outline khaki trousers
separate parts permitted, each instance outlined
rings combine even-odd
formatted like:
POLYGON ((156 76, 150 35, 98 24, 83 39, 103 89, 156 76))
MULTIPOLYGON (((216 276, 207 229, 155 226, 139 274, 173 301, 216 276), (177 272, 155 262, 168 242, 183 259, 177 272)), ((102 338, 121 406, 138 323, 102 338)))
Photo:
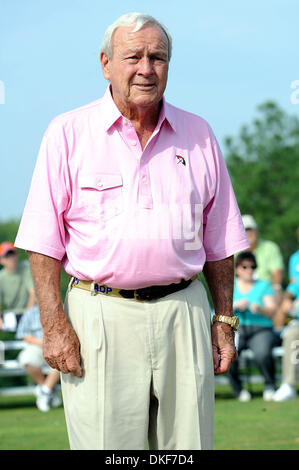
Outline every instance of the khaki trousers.
POLYGON ((205 289, 199 280, 195 280, 187 288, 155 301, 139 302, 132 299, 113 298, 102 294, 93 296, 88 292, 74 287, 68 291, 65 306, 66 313, 80 340, 83 371, 83 378, 77 378, 69 374, 62 374, 62 390, 70 447, 77 450, 142 450, 146 449, 179 450, 212 449, 213 443, 214 401, 214 379, 210 331, 211 317, 205 289))

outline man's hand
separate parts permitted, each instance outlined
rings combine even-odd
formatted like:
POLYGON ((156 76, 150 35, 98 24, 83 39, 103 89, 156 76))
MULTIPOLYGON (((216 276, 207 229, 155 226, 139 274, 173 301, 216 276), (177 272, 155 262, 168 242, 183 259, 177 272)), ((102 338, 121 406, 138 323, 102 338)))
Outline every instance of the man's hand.
POLYGON ((230 325, 220 322, 215 322, 212 326, 212 349, 213 355, 214 371, 215 375, 222 374, 228 372, 231 364, 237 357, 237 353, 235 348, 234 337, 234 332, 230 325))
MULTIPOLYGON (((204 266, 204 274, 213 300, 214 310, 217 315, 233 315, 233 297, 234 275, 234 258, 231 256, 225 259, 212 262, 206 262, 204 266)), ((212 327, 212 345, 214 368, 215 375, 226 373, 229 369, 231 364, 237 357, 234 341, 234 332, 230 325, 222 322, 215 322, 212 327)))
POLYGON ((30 252, 29 258, 40 310, 40 317, 43 330, 43 353, 47 362, 51 367, 60 371, 66 374, 71 373, 75 376, 82 377, 82 370, 80 366, 80 344, 77 335, 68 320, 62 306, 60 294, 60 283, 61 261, 38 253, 30 252))
POLYGON ((70 373, 77 377, 82 377, 82 370, 80 364, 80 344, 77 335, 71 326, 68 321, 62 321, 49 331, 48 332, 46 326, 44 330, 43 353, 46 361, 51 367, 60 371, 65 374, 70 373))

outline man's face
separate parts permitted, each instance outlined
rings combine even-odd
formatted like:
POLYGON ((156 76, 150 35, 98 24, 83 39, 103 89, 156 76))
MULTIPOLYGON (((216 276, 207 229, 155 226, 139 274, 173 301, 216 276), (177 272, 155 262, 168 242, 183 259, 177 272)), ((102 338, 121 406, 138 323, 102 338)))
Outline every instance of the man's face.
POLYGON ((7 255, 0 258, 0 264, 2 264, 5 269, 10 273, 14 273, 17 269, 18 263, 18 257, 17 253, 13 252, 9 252, 7 255))
POLYGON ((122 113, 129 112, 135 108, 147 108, 154 107, 160 102, 167 84, 168 68, 168 44, 166 35, 157 27, 149 25, 134 33, 129 33, 134 27, 120 27, 115 30, 113 37, 113 55, 110 60, 105 53, 101 53, 101 59, 104 77, 111 82, 113 98, 122 113))
POLYGON ((258 231, 255 229, 254 229, 248 228, 250 229, 246 229, 246 233, 249 243, 251 246, 256 244, 258 239, 258 231))

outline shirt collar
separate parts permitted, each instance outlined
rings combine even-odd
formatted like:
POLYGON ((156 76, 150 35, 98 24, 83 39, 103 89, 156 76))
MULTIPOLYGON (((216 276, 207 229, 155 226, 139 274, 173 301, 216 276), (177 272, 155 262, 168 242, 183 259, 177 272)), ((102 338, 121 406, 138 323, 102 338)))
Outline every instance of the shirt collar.
POLYGON ((103 97, 104 111, 103 115, 104 127, 105 131, 108 131, 112 126, 122 115, 118 108, 113 100, 110 90, 110 85, 108 85, 108 86, 105 93, 103 97))
POLYGON ((164 97, 163 95, 162 101, 162 105, 160 113, 157 127, 161 127, 161 126, 165 120, 166 120, 172 129, 176 132, 176 128, 175 121, 172 111, 171 107, 167 102, 164 97))
MULTIPOLYGON (((109 84, 103 97, 103 101, 105 109, 105 112, 103 113, 104 127, 106 133, 119 119, 123 117, 120 111, 116 105, 112 97, 110 89, 110 85, 109 84)), ((162 105, 157 125, 157 128, 160 128, 165 120, 166 120, 173 130, 176 131, 174 116, 172 114, 171 108, 169 104, 168 104, 163 95, 162 101, 162 105)))

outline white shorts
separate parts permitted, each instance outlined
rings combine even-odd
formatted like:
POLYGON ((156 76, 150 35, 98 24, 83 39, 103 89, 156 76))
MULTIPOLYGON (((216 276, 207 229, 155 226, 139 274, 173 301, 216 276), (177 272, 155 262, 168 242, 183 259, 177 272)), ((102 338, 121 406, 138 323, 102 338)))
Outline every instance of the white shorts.
POLYGON ((27 365, 30 365, 35 367, 40 368, 47 366, 47 364, 43 356, 42 347, 37 345, 31 344, 29 344, 25 346, 25 347, 20 353, 18 356, 18 360, 21 366, 24 367, 27 365))
POLYGON ((211 342, 211 315, 205 289, 199 280, 195 280, 187 288, 158 300, 147 302, 111 297, 101 294, 93 296, 87 291, 73 287, 67 294, 65 309, 80 341, 83 372, 83 378, 77 378, 70 374, 62 374, 61 382, 70 447, 77 450, 109 450, 178 449, 211 449, 213 445, 214 399, 214 375, 211 342))

